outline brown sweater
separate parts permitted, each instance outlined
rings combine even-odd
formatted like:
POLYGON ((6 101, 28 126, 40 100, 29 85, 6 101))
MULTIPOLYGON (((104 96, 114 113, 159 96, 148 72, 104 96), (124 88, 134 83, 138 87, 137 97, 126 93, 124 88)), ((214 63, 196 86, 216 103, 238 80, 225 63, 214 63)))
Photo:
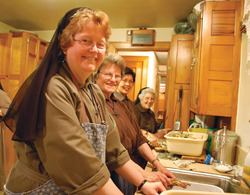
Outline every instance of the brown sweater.
POLYGON ((145 130, 153 134, 157 132, 157 123, 156 121, 154 112, 150 109, 149 108, 146 112, 145 110, 142 106, 141 103, 137 103, 139 104, 136 104, 136 115, 138 123, 141 129, 145 130))
POLYGON ((128 151, 131 158, 134 162, 140 165, 146 163, 142 162, 142 158, 139 154, 138 149, 138 147, 145 143, 149 142, 148 141, 142 134, 140 128, 137 123, 136 121, 124 103, 120 101, 113 95, 111 95, 111 100, 106 99, 106 102, 107 108, 110 114, 111 114, 115 121, 118 129, 121 141, 121 142, 128 151))

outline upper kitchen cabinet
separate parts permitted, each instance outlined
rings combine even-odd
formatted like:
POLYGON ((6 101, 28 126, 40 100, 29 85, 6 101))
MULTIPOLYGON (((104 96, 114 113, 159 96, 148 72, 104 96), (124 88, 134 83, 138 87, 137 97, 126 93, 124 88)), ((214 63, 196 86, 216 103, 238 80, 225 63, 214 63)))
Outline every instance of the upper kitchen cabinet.
POLYGON ((11 99, 13 99, 16 93, 22 84, 25 80, 39 65, 44 55, 49 43, 31 34, 26 32, 21 33, 4 33, 0 34, 0 54, 1 58, 0 65, 0 76, 1 82, 4 88, 8 93, 11 99))
POLYGON ((231 117, 231 129, 234 130, 235 128, 237 108, 238 86, 239 82, 240 58, 241 43, 240 38, 240 24, 241 8, 240 10, 241 2, 239 1, 206 1, 203 6, 203 11, 199 17, 195 35, 194 46, 195 57, 191 66, 190 93, 190 110, 197 114, 227 117, 231 117))

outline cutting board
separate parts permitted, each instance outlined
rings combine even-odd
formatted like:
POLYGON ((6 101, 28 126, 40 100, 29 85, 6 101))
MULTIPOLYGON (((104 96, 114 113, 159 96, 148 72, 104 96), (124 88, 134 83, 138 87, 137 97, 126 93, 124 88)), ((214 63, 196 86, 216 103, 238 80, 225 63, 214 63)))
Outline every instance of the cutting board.
POLYGON ((188 156, 182 155, 181 159, 184 160, 195 160, 195 162, 201 163, 205 163, 206 157, 206 151, 203 151, 201 156, 188 156))

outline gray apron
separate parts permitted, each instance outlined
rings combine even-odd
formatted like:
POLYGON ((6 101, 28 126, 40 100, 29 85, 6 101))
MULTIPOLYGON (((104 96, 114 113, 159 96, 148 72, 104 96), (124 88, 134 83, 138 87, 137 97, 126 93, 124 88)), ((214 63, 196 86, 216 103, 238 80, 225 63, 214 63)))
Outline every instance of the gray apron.
MULTIPOLYGON (((83 103, 83 99, 78 85, 77 86, 81 99, 82 109, 82 127, 86 133, 87 136, 90 143, 94 149, 97 157, 101 160, 102 163, 105 163, 106 149, 106 137, 108 129, 108 125, 107 124, 103 119, 102 113, 101 113, 99 105, 95 97, 94 99, 98 106, 99 113, 101 118, 101 124, 90 123, 86 122, 87 120, 86 114, 85 107, 83 103)), ((8 195, 62 195, 66 195, 66 194, 63 190, 56 186, 52 179, 44 183, 44 179, 46 179, 47 176, 41 174, 34 171, 30 169, 24 165, 19 161, 17 161, 18 166, 25 171, 23 173, 27 173, 27 177, 34 179, 34 180, 44 184, 30 191, 19 193, 14 193, 10 191, 6 188, 6 185, 4 185, 4 192, 8 195)))

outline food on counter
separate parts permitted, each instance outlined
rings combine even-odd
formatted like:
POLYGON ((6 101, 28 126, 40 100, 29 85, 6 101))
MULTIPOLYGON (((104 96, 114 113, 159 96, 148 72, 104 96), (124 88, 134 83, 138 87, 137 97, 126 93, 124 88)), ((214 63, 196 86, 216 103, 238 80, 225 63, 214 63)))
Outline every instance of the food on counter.
POLYGON ((182 168, 186 168, 191 164, 195 162, 194 160, 185 160, 177 159, 179 160, 175 160, 174 163, 177 167, 182 168))
POLYGON ((154 147, 154 150, 157 152, 164 152, 165 151, 163 147, 161 146, 157 147, 154 147))
POLYGON ((183 188, 187 188, 187 186, 191 186, 191 184, 187 182, 183 182, 175 178, 170 178, 171 184, 170 186, 179 186, 183 188))
POLYGON ((192 139, 197 139, 194 137, 193 136, 191 133, 186 133, 182 131, 175 133, 172 134, 173 137, 187 138, 192 139))

